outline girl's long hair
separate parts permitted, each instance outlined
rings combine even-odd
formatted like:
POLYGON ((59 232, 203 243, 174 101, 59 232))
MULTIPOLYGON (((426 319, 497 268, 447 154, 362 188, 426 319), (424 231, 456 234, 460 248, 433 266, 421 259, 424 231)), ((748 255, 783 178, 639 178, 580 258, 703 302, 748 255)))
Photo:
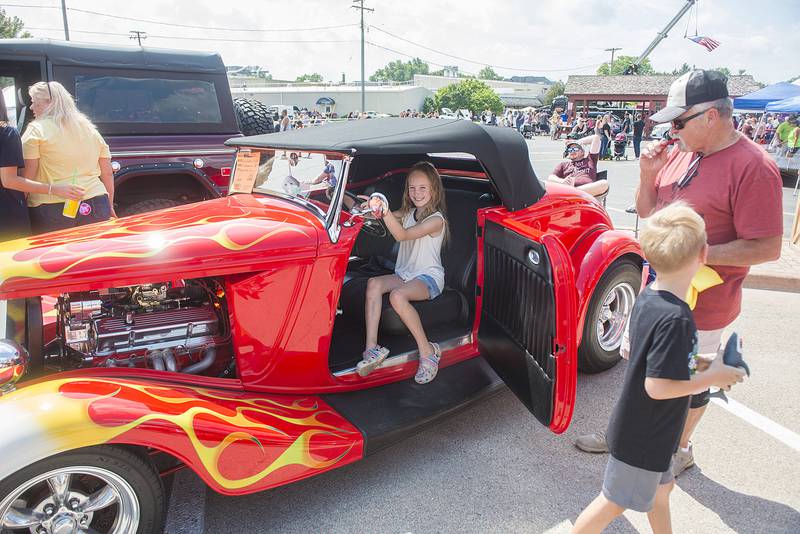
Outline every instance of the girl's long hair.
POLYGON ((85 114, 79 111, 72 96, 59 82, 37 82, 29 88, 29 95, 34 100, 48 103, 38 118, 52 118, 62 129, 79 134, 88 134, 94 131, 95 127, 85 114))
POLYGON ((438 211, 443 215, 444 221, 444 242, 447 242, 449 238, 449 231, 444 190, 441 177, 435 167, 430 163, 426 161, 421 161, 412 166, 407 173, 405 188, 402 199, 401 210, 401 220, 415 208, 410 196, 408 189, 408 181, 411 175, 416 172, 424 174, 428 179, 430 185, 431 197, 430 201, 417 215, 417 220, 421 221, 438 211))

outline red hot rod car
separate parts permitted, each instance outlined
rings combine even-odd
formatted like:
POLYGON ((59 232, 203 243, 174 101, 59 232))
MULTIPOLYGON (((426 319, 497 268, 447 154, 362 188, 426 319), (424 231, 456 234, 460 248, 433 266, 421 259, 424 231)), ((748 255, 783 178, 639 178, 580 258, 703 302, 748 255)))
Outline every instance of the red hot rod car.
POLYGON ((630 235, 614 230, 607 214, 594 199, 576 190, 551 184, 546 192, 532 170, 525 140, 510 129, 487 128, 465 121, 382 119, 230 140, 239 153, 229 196, 0 244, 0 383, 0 452, 0 520, 3 532, 157 532, 163 528, 164 492, 160 477, 185 464, 218 492, 235 495, 272 488, 354 462, 507 385, 542 424, 559 434, 567 428, 572 416, 578 367, 593 373, 615 365, 624 324, 640 280, 641 252, 630 235), (447 287, 437 299, 414 303, 430 338, 444 349, 440 373, 430 385, 414 384, 417 345, 386 301, 378 338, 392 355, 367 378, 355 372, 364 344, 364 290, 370 276, 391 272, 395 243, 381 222, 360 213, 361 195, 383 192, 393 209, 400 205, 407 169, 420 160, 432 161, 443 177, 451 238, 442 252, 447 287))

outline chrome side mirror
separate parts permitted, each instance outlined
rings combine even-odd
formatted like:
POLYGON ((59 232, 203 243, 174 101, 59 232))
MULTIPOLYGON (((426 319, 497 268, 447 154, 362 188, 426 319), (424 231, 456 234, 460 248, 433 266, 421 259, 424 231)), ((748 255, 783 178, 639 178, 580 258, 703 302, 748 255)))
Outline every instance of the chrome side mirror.
POLYGON ((15 341, 3 338, 0 342, 0 395, 15 390, 15 385, 26 372, 30 358, 26 349, 21 345, 15 341))

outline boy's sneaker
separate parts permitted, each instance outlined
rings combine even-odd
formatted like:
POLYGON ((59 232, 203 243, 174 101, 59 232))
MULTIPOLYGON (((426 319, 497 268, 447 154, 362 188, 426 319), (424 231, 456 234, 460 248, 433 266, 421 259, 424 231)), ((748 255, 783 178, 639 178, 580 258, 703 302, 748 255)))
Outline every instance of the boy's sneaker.
POLYGON ((575 446, 582 451, 592 453, 607 453, 608 449, 605 432, 601 431, 583 435, 578 437, 575 442, 575 446))
POLYGON ((690 442, 688 449, 685 451, 679 447, 677 452, 673 456, 673 476, 677 478, 679 474, 683 472, 694 465, 694 461, 692 445, 690 442))

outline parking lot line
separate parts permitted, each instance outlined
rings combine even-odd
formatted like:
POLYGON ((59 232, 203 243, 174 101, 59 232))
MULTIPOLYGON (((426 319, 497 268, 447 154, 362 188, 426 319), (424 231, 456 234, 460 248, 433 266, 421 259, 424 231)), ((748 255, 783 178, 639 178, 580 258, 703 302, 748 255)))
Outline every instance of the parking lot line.
POLYGON ((728 397, 728 403, 716 398, 712 398, 711 402, 721 407, 785 444, 796 451, 800 451, 800 435, 790 430, 734 400, 728 397))

